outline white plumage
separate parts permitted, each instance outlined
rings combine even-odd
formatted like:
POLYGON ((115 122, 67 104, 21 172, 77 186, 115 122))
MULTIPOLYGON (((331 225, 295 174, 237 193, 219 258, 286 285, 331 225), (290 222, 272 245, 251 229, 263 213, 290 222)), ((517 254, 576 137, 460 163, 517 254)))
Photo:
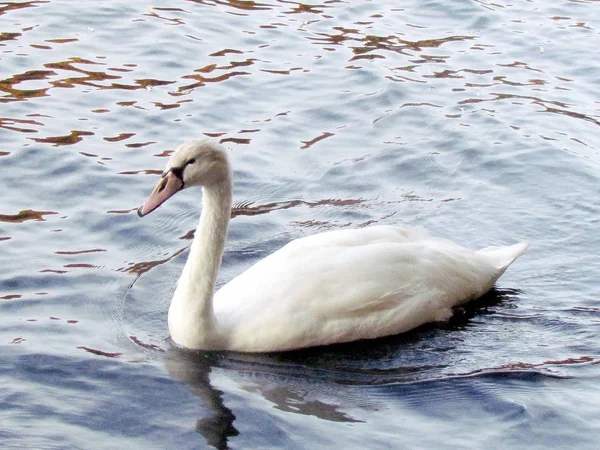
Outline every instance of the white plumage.
POLYGON ((209 140, 186 142, 173 154, 159 184, 138 212, 142 216, 152 211, 179 190, 196 185, 204 185, 202 214, 190 252, 169 309, 169 329, 174 342, 187 348, 260 352, 284 350, 373 338, 401 333, 429 322, 447 320, 452 314, 452 308, 486 293, 511 263, 527 249, 527 243, 471 251, 445 239, 430 236, 425 230, 388 226, 376 226, 351 230, 330 231, 295 240, 257 263, 214 293, 214 287, 222 256, 231 208, 231 171, 224 148, 209 140))

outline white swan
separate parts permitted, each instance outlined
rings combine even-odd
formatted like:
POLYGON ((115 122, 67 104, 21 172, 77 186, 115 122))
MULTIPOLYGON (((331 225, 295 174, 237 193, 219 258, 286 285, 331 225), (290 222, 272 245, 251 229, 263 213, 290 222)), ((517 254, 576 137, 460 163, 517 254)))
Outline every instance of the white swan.
POLYGON ((376 226, 359 229, 330 231, 295 240, 257 263, 214 293, 215 282, 220 266, 231 212, 232 174, 225 149, 211 140, 199 140, 182 144, 171 157, 159 183, 137 213, 141 216, 148 214, 181 189, 203 185, 203 208, 187 262, 181 275, 169 309, 168 324, 173 341, 186 348, 256 352, 277 351, 381 337, 405 332, 428 322, 447 320, 452 314, 452 308, 487 292, 511 263, 527 249, 527 243, 470 251, 448 240, 430 236, 425 230, 390 226, 376 226))

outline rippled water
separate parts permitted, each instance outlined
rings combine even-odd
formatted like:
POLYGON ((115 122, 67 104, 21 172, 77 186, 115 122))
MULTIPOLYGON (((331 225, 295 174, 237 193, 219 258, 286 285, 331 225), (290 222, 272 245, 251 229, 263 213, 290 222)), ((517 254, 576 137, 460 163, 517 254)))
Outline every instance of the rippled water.
POLYGON ((328 1, 312 4, 280 0, 173 1, 149 6, 147 2, 77 2, 53 1, 0 2, 0 273, 0 437, 3 448, 227 448, 512 448, 596 448, 600 436, 599 265, 600 100, 598 55, 600 5, 594 1, 328 1), (532 247, 501 279, 496 290, 452 322, 385 339, 274 355, 180 354, 169 345, 165 313, 197 220, 199 197, 190 191, 142 222, 134 212, 155 182, 171 151, 182 141, 203 135, 217 137, 230 148, 236 176, 234 213, 220 280, 222 284, 289 240, 323 230, 380 223, 418 225, 472 247, 529 240, 532 247))

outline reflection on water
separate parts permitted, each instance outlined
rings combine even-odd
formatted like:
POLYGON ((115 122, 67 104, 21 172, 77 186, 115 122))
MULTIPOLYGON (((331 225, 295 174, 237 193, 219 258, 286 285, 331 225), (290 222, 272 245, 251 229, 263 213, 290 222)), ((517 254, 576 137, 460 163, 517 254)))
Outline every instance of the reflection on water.
MULTIPOLYGON (((340 5, 308 5, 280 0, 273 3, 236 2, 195 2, 206 8, 223 7, 240 18, 232 22, 243 26, 243 32, 253 37, 239 42, 242 47, 214 49, 209 37, 212 30, 197 29, 198 36, 184 35, 198 42, 188 44, 194 49, 207 52, 199 67, 179 71, 181 64, 174 64, 165 71, 166 79, 147 78, 148 68, 139 62, 124 61, 107 55, 71 56, 101 29, 91 26, 73 33, 81 37, 43 38, 44 45, 29 43, 35 49, 44 48, 48 53, 35 55, 35 59, 45 60, 55 54, 71 54, 67 59, 46 61, 34 68, 8 76, 0 83, 1 102, 33 101, 51 95, 60 96, 59 89, 80 89, 84 92, 108 90, 114 91, 161 90, 160 99, 127 101, 117 98, 110 104, 96 105, 88 111, 114 117, 123 106, 145 111, 155 108, 164 111, 186 108, 199 101, 195 92, 214 83, 226 83, 237 77, 257 77, 260 73, 293 77, 299 83, 311 83, 311 72, 316 72, 332 51, 343 54, 344 70, 366 70, 370 61, 381 59, 380 71, 383 79, 405 85, 430 85, 437 79, 440 88, 446 88, 445 80, 452 80, 452 94, 444 103, 408 102, 387 110, 377 121, 402 107, 434 105, 443 109, 448 119, 459 120, 472 111, 464 106, 480 104, 491 118, 501 113, 492 104, 529 106, 536 112, 564 115, 598 124, 594 114, 577 111, 577 106, 561 93, 573 92, 574 77, 567 73, 548 73, 543 46, 530 63, 519 60, 507 60, 499 43, 491 43, 477 33, 459 35, 448 33, 434 37, 439 31, 400 9, 369 14, 346 25, 330 24, 332 10, 340 5), (298 52, 298 62, 288 61, 286 57, 279 62, 272 61, 273 41, 271 31, 287 28, 297 41, 293 48, 298 52), (270 10, 274 10, 279 21, 269 25, 260 25, 244 19, 255 13, 258 20, 271 18, 270 10), (404 23, 401 33, 389 27, 390 23, 404 23), (497 92, 493 89, 502 88, 521 88, 512 92, 497 92), (312 18, 299 21, 295 15, 312 18), (286 65, 305 63, 292 68, 286 65)), ((57 146, 74 145, 97 132, 84 129, 69 130, 63 136, 44 133, 45 119, 57 119, 51 115, 27 114, 26 117, 2 117, 0 127, 21 133, 43 133, 44 137, 30 137, 33 141, 57 146)), ((167 21, 161 25, 194 26, 197 19, 193 11, 180 8, 151 7, 150 11, 143 12, 132 22, 140 24, 157 19, 167 21)), ((22 33, 2 33, 2 45, 9 56, 15 52, 10 46, 22 41, 20 49, 28 42, 27 33, 35 33, 37 26, 21 28, 22 33)), ((569 17, 554 16, 547 19, 557 32, 566 32, 574 27, 592 31, 593 26, 569 17)), ((305 149, 336 134, 333 130, 320 132, 300 140, 299 147, 305 149)), ((4 7, 2 14, 20 8, 50 9, 52 2, 24 2, 4 7)), ((102 136, 108 143, 130 139, 138 133, 128 130, 115 136, 102 136)), ((217 133, 224 142, 250 143, 251 139, 217 133)), ((509 32, 523 34, 519 20, 512 22, 509 32)), ((152 145, 156 140, 125 144, 134 148, 152 145)), ((560 139, 559 128, 550 136, 543 135, 544 139, 560 139)), ((252 130, 238 129, 237 134, 261 132, 261 127, 252 130)), ((575 137, 577 143, 590 148, 592 143, 575 137)), ((15 56, 32 58, 34 54, 19 53, 15 56)), ((347 7, 348 11, 354 9, 361 16, 361 8, 347 7)), ((486 8, 497 9, 501 6, 485 4, 486 8)), ((514 129, 522 129, 518 123, 510 123, 514 129)))
MULTIPOLYGON (((461 400, 447 395, 448 384, 454 380, 466 386, 471 383, 475 391, 478 383, 486 383, 490 380, 523 380, 528 383, 537 379, 561 380, 560 368, 572 365, 599 364, 600 358, 584 357, 559 361, 547 361, 541 364, 516 363, 497 367, 489 367, 462 374, 449 372, 452 344, 444 334, 463 329, 479 314, 503 314, 499 307, 518 293, 494 291, 487 296, 463 309, 444 327, 428 326, 407 334, 383 339, 290 352, 267 354, 247 354, 179 351, 171 348, 165 360, 169 375, 188 384, 202 405, 204 413, 197 420, 196 431, 204 437, 209 444, 217 448, 228 448, 229 439, 239 434, 236 424, 236 416, 223 399, 223 392, 212 385, 211 374, 216 370, 230 372, 245 392, 260 396, 270 407, 282 412, 317 418, 325 422, 366 424, 370 411, 387 408, 385 402, 392 400, 383 392, 400 388, 412 393, 405 400, 423 408, 430 408, 428 401, 419 396, 420 389, 445 403, 461 400), (331 392, 344 391, 344 387, 352 390, 338 398, 331 392)), ((488 399, 490 408, 500 408, 504 399, 488 399)))
POLYGON ((91 441, 107 448, 152 447, 165 440, 182 447, 304 448, 308 447, 389 448, 390 441, 407 448, 504 448, 522 446, 545 448, 558 442, 577 448, 595 448, 597 431, 598 325, 598 129, 600 114, 597 98, 598 67, 592 62, 598 46, 597 1, 504 4, 500 2, 328 2, 201 0, 147 5, 116 1, 94 5, 56 0, 0 2, 0 137, 0 251, 0 338, 4 351, 0 369, 0 438, 6 448, 89 447, 91 441), (224 283, 290 240, 322 230, 396 223, 421 226, 473 248, 528 239, 532 248, 502 279, 498 290, 455 316, 453 322, 386 339, 280 354, 188 354, 173 350, 167 341, 166 312, 173 288, 185 261, 199 211, 199 197, 184 194, 160 215, 141 225, 134 212, 171 153, 182 140, 210 136, 229 146, 236 179, 230 232, 219 283, 224 283))
POLYGON ((30 220, 44 221, 43 216, 53 214, 59 214, 57 212, 45 211, 24 210, 15 215, 0 214, 0 222, 19 223, 24 222, 30 220))
POLYGON ((196 431, 205 437, 207 443, 219 449, 227 448, 228 438, 240 434, 234 426, 235 416, 230 409, 225 406, 222 397, 223 392, 212 387, 209 378, 211 370, 210 359, 202 354, 196 355, 186 355, 174 350, 165 360, 166 367, 171 376, 190 385, 194 394, 201 399, 203 405, 210 413, 206 416, 198 418, 196 425, 196 431))

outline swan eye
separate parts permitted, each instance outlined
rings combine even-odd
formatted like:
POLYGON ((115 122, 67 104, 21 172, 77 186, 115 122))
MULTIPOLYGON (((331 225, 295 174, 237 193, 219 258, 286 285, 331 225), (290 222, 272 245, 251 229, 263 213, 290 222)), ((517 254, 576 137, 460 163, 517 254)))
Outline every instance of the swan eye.
POLYGON ((186 163, 189 164, 193 164, 197 161, 195 160, 197 159, 193 158, 191 159, 186 163))

